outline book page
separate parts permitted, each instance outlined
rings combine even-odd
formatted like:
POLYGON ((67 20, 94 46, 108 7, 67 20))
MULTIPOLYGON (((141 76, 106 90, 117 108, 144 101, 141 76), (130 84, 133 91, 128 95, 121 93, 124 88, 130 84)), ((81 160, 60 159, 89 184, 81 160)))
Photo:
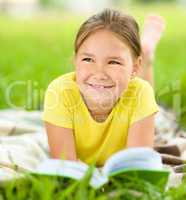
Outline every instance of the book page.
POLYGON ((134 147, 136 148, 131 148, 124 150, 118 152, 111 156, 106 162, 102 170, 102 173, 108 176, 109 176, 109 174, 115 171, 119 170, 123 168, 130 168, 151 169, 162 169, 163 167, 161 157, 158 152, 154 151, 152 148, 146 147, 134 147))
MULTIPOLYGON (((78 180, 82 179, 86 173, 89 168, 89 165, 86 164, 81 161, 80 162, 76 161, 65 160, 55 159, 46 159, 33 171, 34 173, 46 175, 57 175, 72 178, 78 180)), ((98 169, 96 168, 94 168, 92 176, 90 180, 90 186, 91 184, 94 188, 98 188, 99 187, 108 181, 108 178, 102 175, 98 169)))
POLYGON ((34 170, 32 171, 35 173, 51 175, 57 175, 64 176, 72 178, 78 179, 82 178, 89 166, 84 163, 75 161, 56 159, 47 159, 38 165, 38 167, 34 170))

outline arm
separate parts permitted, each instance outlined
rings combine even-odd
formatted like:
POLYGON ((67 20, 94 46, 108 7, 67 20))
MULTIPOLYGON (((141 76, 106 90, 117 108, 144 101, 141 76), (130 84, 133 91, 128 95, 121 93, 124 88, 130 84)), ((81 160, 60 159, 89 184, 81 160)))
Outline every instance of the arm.
POLYGON ((77 157, 75 147, 75 143, 72 129, 60 127, 47 122, 45 122, 45 125, 47 133, 49 146, 51 154, 52 157, 60 159, 62 157, 60 156, 65 156, 65 159, 68 160, 77 160, 77 157))
POLYGON ((143 119, 134 123, 129 129, 127 143, 127 148, 132 147, 146 146, 153 147, 154 140, 155 136, 154 131, 155 133, 154 124, 154 117, 155 113, 151 115, 147 117, 146 117, 143 119))

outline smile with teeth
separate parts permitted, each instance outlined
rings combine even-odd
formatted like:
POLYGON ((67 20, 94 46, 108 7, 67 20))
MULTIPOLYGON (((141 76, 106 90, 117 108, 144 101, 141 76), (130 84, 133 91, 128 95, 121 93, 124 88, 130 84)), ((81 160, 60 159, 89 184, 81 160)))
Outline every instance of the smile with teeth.
POLYGON ((110 88, 114 87, 112 85, 110 86, 99 85, 93 84, 95 85, 88 83, 88 85, 94 88, 99 89, 110 88))

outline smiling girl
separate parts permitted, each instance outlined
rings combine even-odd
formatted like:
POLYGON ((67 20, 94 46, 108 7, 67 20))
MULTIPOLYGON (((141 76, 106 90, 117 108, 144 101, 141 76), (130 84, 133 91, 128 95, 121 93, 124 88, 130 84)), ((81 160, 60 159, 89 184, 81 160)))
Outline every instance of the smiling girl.
POLYGON ((97 166, 102 166, 107 159, 114 153, 125 148, 141 146, 153 146, 154 138, 154 116, 159 110, 157 103, 156 103, 152 86, 146 81, 136 76, 140 69, 142 61, 141 52, 141 48, 138 25, 134 18, 119 11, 110 9, 105 9, 104 11, 92 16, 82 24, 77 34, 75 41, 75 52, 74 61, 75 71, 62 75, 58 77, 50 83, 45 94, 44 109, 42 118, 45 122, 48 139, 51 155, 54 158, 60 158, 62 154, 67 160, 80 160, 89 164, 95 162, 97 166))

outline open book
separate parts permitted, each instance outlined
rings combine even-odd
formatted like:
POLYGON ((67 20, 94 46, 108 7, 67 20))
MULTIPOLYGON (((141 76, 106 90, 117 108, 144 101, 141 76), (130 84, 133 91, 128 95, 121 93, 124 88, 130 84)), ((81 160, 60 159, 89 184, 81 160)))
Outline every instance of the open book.
MULTIPOLYGON (((130 174, 133 176, 136 175, 143 179, 145 179, 153 184, 161 184, 160 187, 165 187, 168 179, 169 174, 168 170, 163 168, 163 166, 160 154, 151 148, 145 147, 139 147, 135 148, 131 148, 124 150, 122 150, 114 154, 107 160, 102 168, 94 168, 93 174, 90 180, 90 185, 97 189, 108 182, 111 176, 118 176, 130 174)), ((41 163, 37 166, 38 167, 31 172, 35 174, 46 175, 50 175, 68 177, 73 179, 80 180, 84 176, 89 167, 90 166, 82 162, 79 162, 67 160, 53 159, 46 159, 41 163)))

